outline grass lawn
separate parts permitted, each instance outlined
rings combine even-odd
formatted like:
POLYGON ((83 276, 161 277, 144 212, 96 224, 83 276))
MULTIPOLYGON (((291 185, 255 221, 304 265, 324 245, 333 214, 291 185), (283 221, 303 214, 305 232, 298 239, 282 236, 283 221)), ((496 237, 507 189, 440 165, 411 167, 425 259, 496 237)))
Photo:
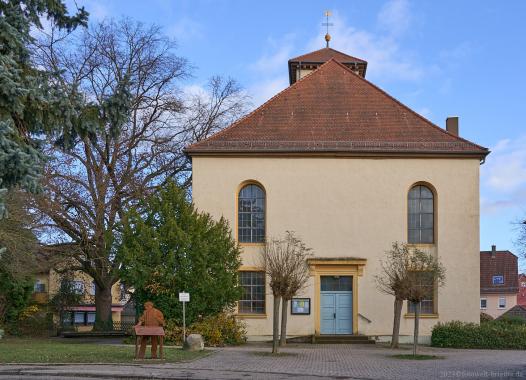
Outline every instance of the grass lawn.
MULTIPOLYGON (((133 363, 135 346, 122 346, 107 344, 79 343, 55 339, 21 339, 9 338, 0 340, 0 363, 133 363)), ((165 345, 164 350, 165 362, 175 362, 191 360, 208 354, 205 352, 190 352, 174 347, 166 347, 165 345)), ((147 347, 146 356, 148 358, 150 354, 150 347, 147 347)))

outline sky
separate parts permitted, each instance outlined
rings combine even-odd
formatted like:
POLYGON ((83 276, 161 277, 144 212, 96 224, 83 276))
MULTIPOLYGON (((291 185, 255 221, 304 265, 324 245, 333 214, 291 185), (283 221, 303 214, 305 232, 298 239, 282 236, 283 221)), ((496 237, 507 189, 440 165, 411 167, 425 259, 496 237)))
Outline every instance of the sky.
MULTIPOLYGON (((480 187, 481 191, 481 250, 489 250, 492 244, 519 254, 516 244, 518 221, 526 219, 526 108, 526 21, 526 1, 453 0, 431 1, 388 0, 291 1, 151 0, 146 1, 90 0, 68 0, 69 10, 74 9, 75 3, 90 12, 90 22, 127 17, 149 24, 154 23, 177 42, 177 54, 188 59, 194 67, 193 76, 181 85, 189 89, 204 87, 209 76, 218 75, 235 78, 246 90, 255 107, 288 86, 287 59, 321 48, 325 45, 324 10, 332 10, 331 47, 368 61, 367 78, 405 104, 443 128, 447 116, 460 116, 460 136, 489 148, 492 152, 481 167, 480 187)), ((526 260, 522 260, 520 268, 526 272, 526 260)))

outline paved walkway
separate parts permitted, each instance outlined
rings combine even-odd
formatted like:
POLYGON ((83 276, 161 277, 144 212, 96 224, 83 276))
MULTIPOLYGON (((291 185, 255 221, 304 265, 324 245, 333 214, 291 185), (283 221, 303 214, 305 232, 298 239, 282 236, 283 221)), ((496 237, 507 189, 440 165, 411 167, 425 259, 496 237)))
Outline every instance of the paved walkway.
POLYGON ((75 378, 104 379, 114 378, 129 379, 282 379, 326 379, 330 378, 347 379, 526 379, 526 351, 457 350, 422 348, 421 353, 437 355, 443 359, 418 361, 396 359, 391 356, 396 353, 410 353, 409 349, 395 351, 379 346, 341 345, 292 345, 282 350, 283 354, 277 357, 268 355, 269 346, 248 345, 240 347, 217 349, 210 355, 192 362, 173 364, 103 365, 0 365, 0 379, 26 379, 30 378, 65 379, 75 378))

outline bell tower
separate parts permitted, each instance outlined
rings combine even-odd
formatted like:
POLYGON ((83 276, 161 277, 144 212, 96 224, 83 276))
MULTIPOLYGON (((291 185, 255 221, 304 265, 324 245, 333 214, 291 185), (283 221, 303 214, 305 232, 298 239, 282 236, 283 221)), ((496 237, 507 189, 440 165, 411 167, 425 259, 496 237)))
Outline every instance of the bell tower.
POLYGON ((326 19, 322 25, 326 27, 326 33, 325 37, 326 47, 316 51, 293 58, 288 61, 289 77, 289 81, 291 85, 318 68, 320 66, 331 59, 335 59, 336 60, 350 69, 358 75, 365 77, 367 66, 367 61, 354 57, 331 48, 329 45, 332 38, 329 32, 329 27, 334 25, 329 22, 329 17, 333 14, 329 11, 326 11, 324 15, 326 19))

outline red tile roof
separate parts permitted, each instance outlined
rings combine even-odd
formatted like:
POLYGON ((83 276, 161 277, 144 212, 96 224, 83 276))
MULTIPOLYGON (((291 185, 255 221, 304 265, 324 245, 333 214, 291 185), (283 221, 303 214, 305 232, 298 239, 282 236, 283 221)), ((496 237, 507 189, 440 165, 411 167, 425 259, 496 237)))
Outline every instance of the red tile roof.
POLYGON ((499 293, 504 294, 512 294, 518 292, 518 257, 509 251, 495 251, 495 257, 492 256, 492 251, 480 251, 480 290, 481 294, 495 294, 499 293), (493 276, 503 276, 504 283, 499 285, 493 285, 493 276))
POLYGON ((367 63, 367 62, 359 58, 354 57, 341 52, 331 48, 326 47, 291 59, 290 58, 289 62, 293 62, 318 63, 326 62, 333 58, 337 60, 342 63, 367 63))
POLYGON ((447 132, 418 114, 334 59, 330 60, 314 71, 276 95, 254 111, 225 129, 206 139, 187 147, 186 151, 189 155, 200 154, 264 154, 268 153, 370 155, 423 154, 469 156, 482 158, 489 153, 487 149, 447 132))

